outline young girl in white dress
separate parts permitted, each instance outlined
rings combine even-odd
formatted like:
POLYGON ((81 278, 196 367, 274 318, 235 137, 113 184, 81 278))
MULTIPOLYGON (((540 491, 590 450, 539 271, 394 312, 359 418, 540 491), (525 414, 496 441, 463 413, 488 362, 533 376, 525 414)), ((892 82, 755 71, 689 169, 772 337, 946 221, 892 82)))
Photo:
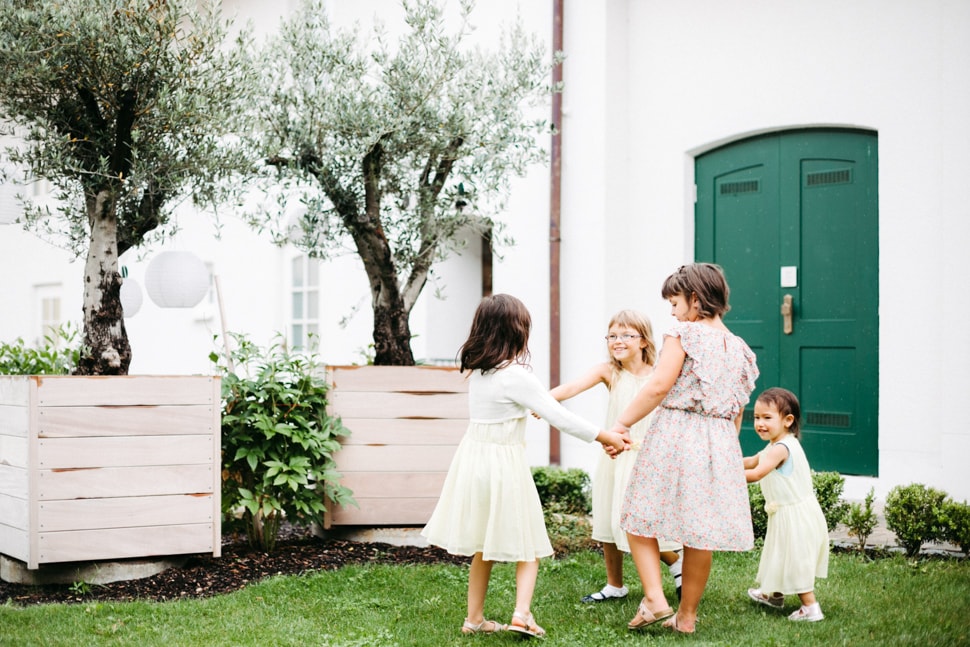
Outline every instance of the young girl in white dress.
POLYGON ((562 431, 589 442, 596 440, 620 453, 629 445, 623 434, 603 430, 568 411, 553 398, 527 366, 531 316, 522 302, 511 295, 499 294, 484 298, 475 312, 469 336, 459 351, 461 372, 469 371, 469 426, 453 457, 438 503, 422 534, 429 542, 453 554, 472 556, 468 585, 467 613, 461 633, 492 633, 508 629, 532 637, 546 634, 533 617, 531 607, 540 558, 554 554, 544 524, 540 500, 525 453, 526 418, 530 409, 562 431), (509 626, 484 618, 484 605, 492 567, 495 562, 516 562, 516 603, 509 626))
MULTIPOLYGON (((621 310, 611 318, 605 338, 610 359, 594 366, 580 378, 560 385, 549 392, 558 401, 566 400, 600 384, 605 385, 609 391, 605 428, 611 428, 618 415, 630 402, 650 377, 657 354, 650 322, 646 315, 633 310, 621 310)), ((629 591, 623 582, 624 553, 630 552, 626 534, 619 526, 620 509, 639 446, 644 438, 652 413, 631 427, 630 433, 634 448, 613 459, 603 452, 595 468, 592 487, 592 539, 601 543, 606 570, 606 585, 601 589, 583 597, 581 602, 590 603, 625 598, 629 591)), ((661 541, 660 558, 670 569, 679 596, 681 581, 680 545, 661 541)))
POLYGON ((749 596, 758 603, 775 608, 783 608, 785 594, 797 594, 802 606, 788 617, 794 621, 821 621, 824 617, 814 593, 815 578, 826 578, 829 555, 829 538, 826 520, 814 492, 809 464, 799 441, 800 405, 795 395, 787 390, 775 387, 765 390, 756 400, 754 412, 754 429, 760 438, 769 442, 768 446, 756 455, 744 458, 745 475, 748 483, 759 482, 765 499, 768 516, 767 529, 757 576, 761 588, 748 590, 749 596))

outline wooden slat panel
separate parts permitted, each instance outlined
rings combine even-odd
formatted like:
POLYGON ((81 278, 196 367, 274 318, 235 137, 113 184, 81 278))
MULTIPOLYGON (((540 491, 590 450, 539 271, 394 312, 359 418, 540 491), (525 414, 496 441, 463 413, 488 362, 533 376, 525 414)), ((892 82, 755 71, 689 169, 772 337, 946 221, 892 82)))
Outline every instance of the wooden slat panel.
POLYGON ((28 503, 26 499, 14 497, 4 494, 0 494, 0 522, 9 526, 26 531, 28 527, 28 503))
POLYGON ((208 493, 213 493, 213 469, 211 465, 182 466, 117 467, 70 470, 38 470, 39 479, 38 498, 44 500, 141 496, 208 493))
POLYGON ((343 445, 426 445, 457 444, 463 436, 468 426, 467 420, 461 419, 418 420, 406 419, 390 420, 357 418, 346 422, 353 425, 351 435, 340 440, 343 445))
POLYGON ((26 406, 6 405, 0 405, 0 434, 11 436, 26 437, 28 430, 28 409, 26 406))
POLYGON ((28 405, 28 378, 25 376, 6 376, 0 375, 0 405, 5 405, 20 406, 24 407, 28 405))
POLYGON ((38 410, 38 436, 43 438, 62 437, 106 436, 214 434, 212 405, 176 406, 64 407, 43 407, 38 410))
POLYGON ((38 442, 38 466, 43 469, 102 467, 127 467, 157 465, 213 464, 213 447, 212 436, 198 435, 194 436, 156 436, 68 438, 42 439, 38 442))
POLYGON ((221 379, 213 376, 90 376, 82 378, 75 376, 30 376, 38 382, 38 402, 39 406, 146 405, 173 405, 212 404, 212 381, 221 379))
POLYGON ((175 496, 131 497, 104 499, 87 499, 64 501, 47 501, 39 503, 38 520, 38 529, 42 532, 115 528, 209 523, 213 523, 213 495, 194 496, 188 495, 175 496))
POLYGON ((456 449, 454 445, 445 446, 385 446, 381 447, 363 446, 346 446, 334 455, 338 471, 344 474, 351 472, 414 472, 447 471, 456 449))
POLYGON ((445 367, 417 366, 409 367, 339 366, 326 368, 331 388, 344 392, 364 391, 369 392, 428 392, 435 393, 468 392, 468 381, 455 369, 445 367))
POLYGON ((213 552, 212 524, 193 524, 189 525, 159 526, 102 530, 86 530, 62 532, 47 532, 39 534, 39 563, 44 563, 131 558, 158 555, 170 555, 213 552))
POLYGON ((0 465, 0 493, 22 499, 28 499, 28 471, 22 468, 6 465, 0 465))
POLYGON ((331 391, 329 395, 330 411, 341 417, 345 425, 352 430, 351 420, 357 418, 384 418, 388 419, 401 418, 432 419, 468 419, 468 404, 467 395, 454 393, 430 394, 380 393, 331 391))
POLYGON ((28 562, 28 533, 24 530, 16 528, 0 523, 0 553, 24 562, 28 562))
POLYGON ((0 465, 7 465, 27 469, 27 438, 23 437, 19 437, 0 435, 0 465))
POLYGON ((398 498, 404 495, 417 498, 428 497, 437 499, 440 495, 447 472, 408 472, 352 472, 344 474, 341 480, 341 484, 351 489, 355 499, 392 498, 398 498))
POLYGON ((437 502, 437 498, 401 498, 389 499, 370 499, 358 500, 361 509, 352 507, 344 508, 338 508, 333 511, 331 525, 355 525, 370 526, 393 525, 424 525, 430 517, 437 502))

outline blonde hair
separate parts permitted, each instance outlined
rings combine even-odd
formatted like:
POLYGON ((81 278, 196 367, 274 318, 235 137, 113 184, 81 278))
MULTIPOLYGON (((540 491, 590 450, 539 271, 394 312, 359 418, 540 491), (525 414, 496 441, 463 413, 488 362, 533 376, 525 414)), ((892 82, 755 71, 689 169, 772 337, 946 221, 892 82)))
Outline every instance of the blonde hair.
MULTIPOLYGON (((657 353, 653 335, 652 326, 647 316, 637 311, 625 309, 618 312, 610 319, 608 330, 614 326, 623 326, 633 329, 646 341, 646 345, 641 349, 643 361, 650 366, 655 363, 657 353)), ((617 369, 622 368, 621 362, 611 356, 611 361, 617 369)))

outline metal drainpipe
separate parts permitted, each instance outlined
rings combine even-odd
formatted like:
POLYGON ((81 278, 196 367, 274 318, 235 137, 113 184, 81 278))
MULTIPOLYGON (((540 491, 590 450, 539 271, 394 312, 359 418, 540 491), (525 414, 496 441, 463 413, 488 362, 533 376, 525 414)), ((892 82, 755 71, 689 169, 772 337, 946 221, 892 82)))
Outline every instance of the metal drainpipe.
MULTIPOLYGON (((550 341, 550 369, 549 382, 552 387, 560 384, 560 248, 561 194, 561 143, 562 121, 562 93, 554 92, 552 98, 552 124, 554 128, 551 138, 550 225, 549 237, 550 323, 549 337, 550 341)), ((564 0, 553 0, 553 54, 563 50, 563 10, 564 0)), ((559 465, 561 461, 560 450, 560 431, 550 426, 549 447, 549 465, 559 465)), ((553 87, 562 82, 562 63, 553 67, 553 87)))

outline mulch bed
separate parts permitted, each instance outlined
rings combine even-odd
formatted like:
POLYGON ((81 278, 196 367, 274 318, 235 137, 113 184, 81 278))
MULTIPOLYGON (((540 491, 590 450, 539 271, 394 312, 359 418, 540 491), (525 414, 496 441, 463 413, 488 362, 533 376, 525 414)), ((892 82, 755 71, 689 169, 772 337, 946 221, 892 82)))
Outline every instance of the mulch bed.
POLYGON ((298 574, 321 570, 334 570, 346 565, 367 563, 384 564, 435 564, 439 563, 468 564, 468 558, 450 555, 439 548, 429 547, 397 546, 379 543, 363 543, 344 540, 319 538, 304 530, 284 527, 274 552, 269 554, 250 548, 243 537, 233 535, 225 537, 221 557, 215 558, 210 555, 191 556, 182 567, 172 568, 148 578, 85 586, 66 584, 35 586, 13 584, 0 580, 0 602, 20 606, 51 603, 69 603, 95 601, 125 601, 140 600, 163 601, 209 597, 238 590, 250 584, 271 576, 298 574))

